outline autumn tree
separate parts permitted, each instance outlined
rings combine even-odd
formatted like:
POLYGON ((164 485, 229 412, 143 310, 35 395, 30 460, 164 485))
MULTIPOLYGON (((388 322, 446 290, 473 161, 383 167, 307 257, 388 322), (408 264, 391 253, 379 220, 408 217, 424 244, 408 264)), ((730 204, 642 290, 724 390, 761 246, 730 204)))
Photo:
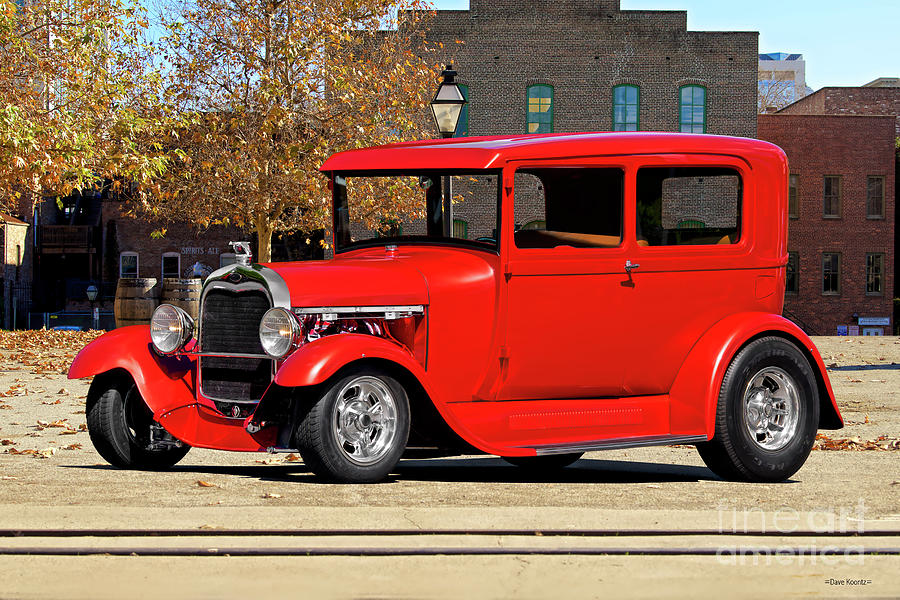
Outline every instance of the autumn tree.
POLYGON ((0 0, 0 206, 7 211, 23 208, 23 194, 37 200, 46 195, 62 195, 94 185, 101 179, 120 181, 150 181, 163 170, 166 157, 153 149, 153 119, 147 119, 144 100, 159 95, 154 91, 160 81, 152 62, 151 49, 144 40, 148 24, 142 7, 134 0, 0 0))
MULTIPOLYGON (((427 104, 436 82, 436 71, 425 58, 424 24, 428 14, 419 0, 164 0, 159 14, 167 34, 161 43, 171 71, 162 105, 169 111, 170 133, 163 144, 173 161, 157 192, 142 203, 141 210, 160 217, 186 218, 202 226, 221 222, 257 232, 260 262, 270 260, 273 233, 295 231, 309 232, 327 227, 331 196, 318 169, 328 154, 342 150, 423 137, 430 129, 427 104)), ((396 214, 396 204, 384 209, 396 214)))

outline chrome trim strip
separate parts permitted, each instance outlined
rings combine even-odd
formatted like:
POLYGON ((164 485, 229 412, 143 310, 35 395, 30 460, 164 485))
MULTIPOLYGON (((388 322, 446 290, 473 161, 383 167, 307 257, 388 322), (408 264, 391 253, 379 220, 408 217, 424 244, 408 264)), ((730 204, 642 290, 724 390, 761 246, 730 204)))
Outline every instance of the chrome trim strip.
POLYGON ((296 315, 301 316, 324 314, 334 315, 336 319, 341 316, 374 315, 383 316, 389 319, 401 318, 411 316, 423 315, 425 311, 424 305, 407 305, 385 306, 342 306, 320 307, 295 307, 293 310, 296 315))
POLYGON ((517 446, 521 448, 534 448, 539 456, 544 455, 619 449, 649 446, 679 444, 693 444, 707 441, 707 437, 703 435, 659 435, 655 436, 647 436, 569 443, 557 444, 517 446))
POLYGON ((212 357, 235 358, 262 359, 267 359, 274 360, 274 358, 266 354, 229 353, 223 352, 183 352, 178 354, 189 357, 212 357))

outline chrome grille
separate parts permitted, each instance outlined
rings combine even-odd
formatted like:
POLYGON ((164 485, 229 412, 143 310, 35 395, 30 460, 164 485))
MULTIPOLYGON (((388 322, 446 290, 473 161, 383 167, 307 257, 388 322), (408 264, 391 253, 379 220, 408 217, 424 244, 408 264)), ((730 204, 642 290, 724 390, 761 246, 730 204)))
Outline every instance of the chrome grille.
MULTIPOLYGON (((200 338, 202 352, 215 352, 265 355, 259 339, 258 328, 263 315, 272 306, 266 293, 259 289, 241 290, 218 287, 205 292, 201 309, 200 338)), ((202 393, 210 399, 226 402, 258 402, 272 380, 273 360, 262 358, 210 357, 200 357, 200 376, 202 393)), ((219 409, 227 413, 230 407, 221 405, 219 409)))

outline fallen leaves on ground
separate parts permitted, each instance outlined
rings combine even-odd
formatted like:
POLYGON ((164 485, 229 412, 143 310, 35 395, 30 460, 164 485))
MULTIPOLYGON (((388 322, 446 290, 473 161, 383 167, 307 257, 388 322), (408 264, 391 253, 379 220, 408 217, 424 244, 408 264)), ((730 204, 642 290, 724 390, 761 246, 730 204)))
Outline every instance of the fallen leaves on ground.
POLYGON ((282 495, 280 494, 267 492, 261 496, 262 498, 267 499, 277 499, 282 497, 282 495))
POLYGON ((82 449, 82 444, 78 443, 72 443, 62 448, 62 449, 67 450, 75 450, 82 449))
POLYGON ((202 480, 197 480, 196 483, 197 486, 206 488, 219 487, 218 485, 202 480))
POLYGON ((57 449, 55 448, 46 448, 41 450, 33 449, 18 450, 14 447, 6 450, 6 453, 14 455, 29 455, 38 458, 50 458, 56 453, 57 449))
POLYGON ((883 451, 900 450, 900 438, 892 437, 883 435, 871 440, 863 440, 859 437, 843 438, 831 438, 824 434, 816 434, 816 440, 813 447, 814 450, 839 450, 862 451, 883 451))
MULTIPOLYGON (((4 361, 6 370, 16 370, 18 365, 28 367, 33 374, 66 373, 77 352, 104 332, 100 331, 77 332, 71 331, 39 330, 28 330, 24 331, 0 331, 0 349, 11 352, 4 361)), ((69 392, 60 390, 60 394, 69 392)))

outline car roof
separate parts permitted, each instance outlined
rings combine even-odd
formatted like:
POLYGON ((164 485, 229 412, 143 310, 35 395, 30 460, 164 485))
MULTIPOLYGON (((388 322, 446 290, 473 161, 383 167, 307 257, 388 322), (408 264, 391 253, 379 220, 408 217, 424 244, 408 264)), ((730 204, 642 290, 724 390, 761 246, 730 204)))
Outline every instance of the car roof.
POLYGON ((587 156, 650 154, 694 153, 742 156, 746 158, 767 156, 783 161, 784 153, 776 145, 755 139, 703 134, 690 134, 655 132, 597 132, 469 137, 403 142, 336 153, 326 160, 320 171, 410 170, 421 169, 499 169, 508 161, 544 158, 563 158, 587 156))

